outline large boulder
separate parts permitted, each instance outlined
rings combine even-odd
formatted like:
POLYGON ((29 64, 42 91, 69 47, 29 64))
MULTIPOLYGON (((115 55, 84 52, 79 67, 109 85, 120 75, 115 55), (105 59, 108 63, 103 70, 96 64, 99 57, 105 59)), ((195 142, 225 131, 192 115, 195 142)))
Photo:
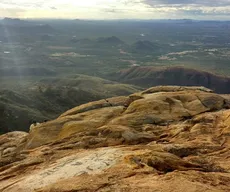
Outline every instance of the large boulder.
POLYGON ((203 87, 190 87, 160 86, 151 88, 145 91, 133 94, 128 97, 119 97, 102 100, 82 105, 68 111, 61 115, 57 119, 43 123, 31 130, 29 134, 21 132, 15 132, 0 136, 0 192, 34 192, 55 192, 84 191, 138 191, 142 192, 151 191, 171 192, 184 191, 192 192, 201 191, 207 191, 214 192, 230 190, 230 161, 229 157, 230 145, 230 120, 229 97, 216 94, 210 90, 203 87))
MULTIPOLYGON (((219 95, 214 93, 210 90, 203 87, 189 87, 161 86, 149 89, 145 91, 130 95, 129 97, 117 97, 93 102, 82 105, 68 111, 61 115, 58 119, 42 124, 30 132, 28 139, 27 147, 32 148, 67 138, 73 136, 79 139, 79 141, 83 138, 82 135, 94 136, 101 133, 102 127, 106 128, 107 131, 111 126, 125 126, 126 128, 125 134, 122 132, 119 136, 124 139, 121 135, 127 135, 127 131, 130 135, 136 133, 140 134, 145 125, 165 125, 171 122, 176 122, 185 119, 191 118, 194 116, 207 112, 220 110, 226 108, 225 101, 226 99, 219 95)), ((150 138, 155 139, 154 134, 150 134, 145 138, 150 138)))

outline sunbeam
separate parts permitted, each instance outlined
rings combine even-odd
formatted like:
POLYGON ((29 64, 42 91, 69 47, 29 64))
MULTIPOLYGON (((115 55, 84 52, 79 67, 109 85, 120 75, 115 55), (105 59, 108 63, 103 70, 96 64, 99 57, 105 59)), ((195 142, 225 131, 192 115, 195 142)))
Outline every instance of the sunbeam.
POLYGON ((21 70, 18 60, 19 60, 18 54, 15 50, 15 40, 10 37, 14 37, 8 28, 14 27, 13 26, 9 26, 4 22, 2 22, 3 32, 5 38, 5 42, 3 44, 3 50, 4 48, 3 54, 7 55, 5 57, 12 61, 13 65, 13 66, 4 65, 4 62, 2 66, 2 67, 6 69, 6 68, 11 69, 12 69, 12 73, 16 72, 17 76, 19 81, 15 82, 18 84, 21 84, 22 77, 21 70))

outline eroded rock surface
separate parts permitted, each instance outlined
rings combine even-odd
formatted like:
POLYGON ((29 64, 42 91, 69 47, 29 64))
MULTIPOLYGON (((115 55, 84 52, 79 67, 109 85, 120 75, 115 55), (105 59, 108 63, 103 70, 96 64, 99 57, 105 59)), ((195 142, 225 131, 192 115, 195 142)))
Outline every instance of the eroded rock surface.
POLYGON ((228 96, 215 94, 210 90, 203 87, 189 87, 162 86, 151 88, 145 91, 134 94, 127 97, 117 97, 90 103, 82 105, 68 111, 55 120, 39 125, 29 133, 15 132, 0 136, 0 191, 5 192, 28 192, 32 191, 43 192, 98 191, 102 192, 111 191, 134 191, 185 192, 206 191, 215 192, 230 191, 230 113, 228 96))

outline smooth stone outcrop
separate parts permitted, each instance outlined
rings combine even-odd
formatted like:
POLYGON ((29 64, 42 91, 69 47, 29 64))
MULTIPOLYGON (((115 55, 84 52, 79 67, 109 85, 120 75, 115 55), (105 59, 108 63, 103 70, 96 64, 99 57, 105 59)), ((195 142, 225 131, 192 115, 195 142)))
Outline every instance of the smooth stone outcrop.
POLYGON ((200 87, 160 86, 151 88, 145 91, 133 94, 127 97, 117 97, 85 104, 71 109, 53 120, 39 125, 28 133, 20 132, 9 133, 0 136, 0 192, 45 192, 96 191, 100 192, 111 191, 127 191, 150 192, 154 191, 165 192, 195 192, 204 191, 217 192, 230 191, 230 121, 229 96, 217 94, 208 89, 200 87))

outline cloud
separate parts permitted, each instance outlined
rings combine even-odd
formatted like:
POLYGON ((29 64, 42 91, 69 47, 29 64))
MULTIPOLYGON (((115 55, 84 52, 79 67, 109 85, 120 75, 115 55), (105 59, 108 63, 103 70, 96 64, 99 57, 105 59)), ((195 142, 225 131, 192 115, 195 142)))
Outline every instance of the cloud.
POLYGON ((230 15, 230 0, 156 0, 82 0, 48 0, 0 0, 0 9, 5 10, 0 12, 0 16, 11 15, 26 17, 53 17, 60 18, 66 17, 70 18, 109 19, 123 18, 136 19, 162 19, 173 18, 177 19, 180 18, 203 19, 224 18, 230 15))
POLYGON ((152 11, 157 11, 164 12, 169 14, 173 14, 178 16, 195 18, 200 17, 204 17, 211 18, 211 16, 218 17, 226 16, 230 15, 230 0, 202 0, 204 1, 196 0, 143 0, 143 3, 147 5, 152 11))
POLYGON ((144 0, 143 2, 153 7, 160 5, 169 6, 202 6, 215 7, 226 6, 230 6, 230 0, 197 0, 144 0))

